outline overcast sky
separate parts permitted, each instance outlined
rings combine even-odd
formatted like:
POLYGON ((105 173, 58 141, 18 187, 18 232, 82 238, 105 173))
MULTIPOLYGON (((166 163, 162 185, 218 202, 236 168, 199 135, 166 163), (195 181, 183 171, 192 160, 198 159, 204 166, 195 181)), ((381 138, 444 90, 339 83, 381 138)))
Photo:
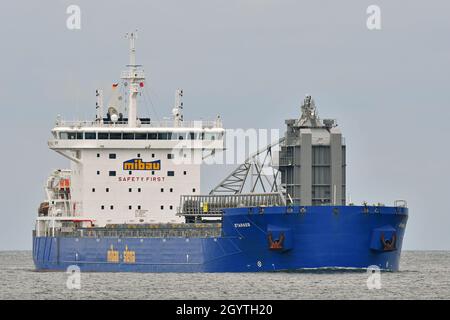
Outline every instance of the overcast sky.
MULTIPOLYGON (((298 117, 300 102, 307 93, 314 96, 320 116, 337 119, 347 142, 347 189, 353 201, 392 204, 395 199, 407 199, 410 211, 404 244, 404 249, 450 249, 450 143, 450 89, 450 3, 446 1, 364 1, 207 0, 173 1, 169 0, 153 1, 25 1, 2 1, 0 13, 0 27, 2 74, 0 79, 1 133, 1 196, 0 249, 31 249, 31 233, 39 204, 44 198, 43 185, 51 169, 68 167, 68 161, 47 148, 47 141, 57 113, 68 119, 93 119, 95 112, 95 88, 110 88, 128 61, 125 32, 139 29, 137 60, 145 66, 152 105, 141 106, 140 116, 168 116, 173 104, 174 90, 179 87, 184 88, 185 119, 213 118, 220 113, 226 128, 283 128, 285 118, 298 117), (81 7, 81 30, 66 29, 66 9, 72 3, 81 7), (368 31, 366 9, 371 3, 381 7, 381 30, 368 31)), ((227 170, 212 170, 208 167, 209 173, 203 184, 205 190, 226 174, 227 170)))

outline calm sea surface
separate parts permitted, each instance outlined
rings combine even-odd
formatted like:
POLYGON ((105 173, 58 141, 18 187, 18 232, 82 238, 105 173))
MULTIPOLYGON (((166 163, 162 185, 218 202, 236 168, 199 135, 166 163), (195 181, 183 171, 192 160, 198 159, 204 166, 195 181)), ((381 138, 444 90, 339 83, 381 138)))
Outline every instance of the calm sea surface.
POLYGON ((197 274, 156 274, 110 273, 81 273, 81 289, 67 289, 66 284, 68 275, 63 272, 34 272, 30 251, 12 251, 10 252, 0 252, 0 299, 450 299, 450 252, 436 251, 403 251, 400 272, 392 273, 381 273, 381 289, 368 290, 366 282, 368 275, 360 271, 326 271, 279 273, 197 274))

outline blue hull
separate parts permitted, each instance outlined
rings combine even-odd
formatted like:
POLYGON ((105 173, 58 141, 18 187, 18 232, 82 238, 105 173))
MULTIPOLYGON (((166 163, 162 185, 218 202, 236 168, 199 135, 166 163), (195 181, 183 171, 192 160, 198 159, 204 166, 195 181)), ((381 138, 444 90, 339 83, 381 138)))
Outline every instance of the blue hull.
POLYGON ((382 269, 398 271, 402 244, 409 209, 392 207, 333 206, 294 207, 236 208, 225 210, 222 223, 222 236, 215 238, 128 238, 106 237, 102 238, 80 237, 33 237, 33 258, 37 270, 64 270, 71 265, 78 265, 82 271, 113 272, 249 272, 295 270, 309 268, 365 268, 375 264, 382 269), (117 261, 112 262, 107 252, 112 249, 119 253, 117 261), (126 252, 132 252, 134 259, 126 261, 126 252))

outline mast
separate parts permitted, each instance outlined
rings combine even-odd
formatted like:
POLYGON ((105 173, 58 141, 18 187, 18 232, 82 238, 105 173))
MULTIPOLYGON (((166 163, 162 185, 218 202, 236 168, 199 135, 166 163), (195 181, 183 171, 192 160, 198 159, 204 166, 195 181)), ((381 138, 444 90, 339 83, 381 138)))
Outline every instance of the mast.
POLYGON ((172 112, 174 119, 174 124, 175 126, 179 126, 183 121, 183 104, 182 100, 183 94, 183 90, 181 89, 177 89, 175 93, 175 104, 173 110, 172 108, 172 112))
POLYGON ((122 79, 125 80, 129 88, 129 94, 128 117, 128 127, 136 127, 137 123, 137 96, 141 89, 144 85, 145 76, 141 66, 136 64, 136 57, 135 40, 137 37, 136 32, 126 33, 126 36, 129 40, 129 63, 127 66, 128 69, 122 73, 122 79))
POLYGON ((96 105, 96 121, 102 123, 103 123, 103 91, 97 88, 96 93, 97 100, 96 105))

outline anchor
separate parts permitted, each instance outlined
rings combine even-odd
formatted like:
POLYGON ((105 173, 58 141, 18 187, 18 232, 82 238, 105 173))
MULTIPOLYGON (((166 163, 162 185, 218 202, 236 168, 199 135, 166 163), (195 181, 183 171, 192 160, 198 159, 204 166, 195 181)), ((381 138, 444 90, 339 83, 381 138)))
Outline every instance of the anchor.
POLYGON ((268 235, 269 249, 272 250, 279 250, 283 249, 283 244, 285 237, 284 233, 282 232, 281 231, 279 239, 275 239, 274 241, 272 233, 271 231, 268 235))

